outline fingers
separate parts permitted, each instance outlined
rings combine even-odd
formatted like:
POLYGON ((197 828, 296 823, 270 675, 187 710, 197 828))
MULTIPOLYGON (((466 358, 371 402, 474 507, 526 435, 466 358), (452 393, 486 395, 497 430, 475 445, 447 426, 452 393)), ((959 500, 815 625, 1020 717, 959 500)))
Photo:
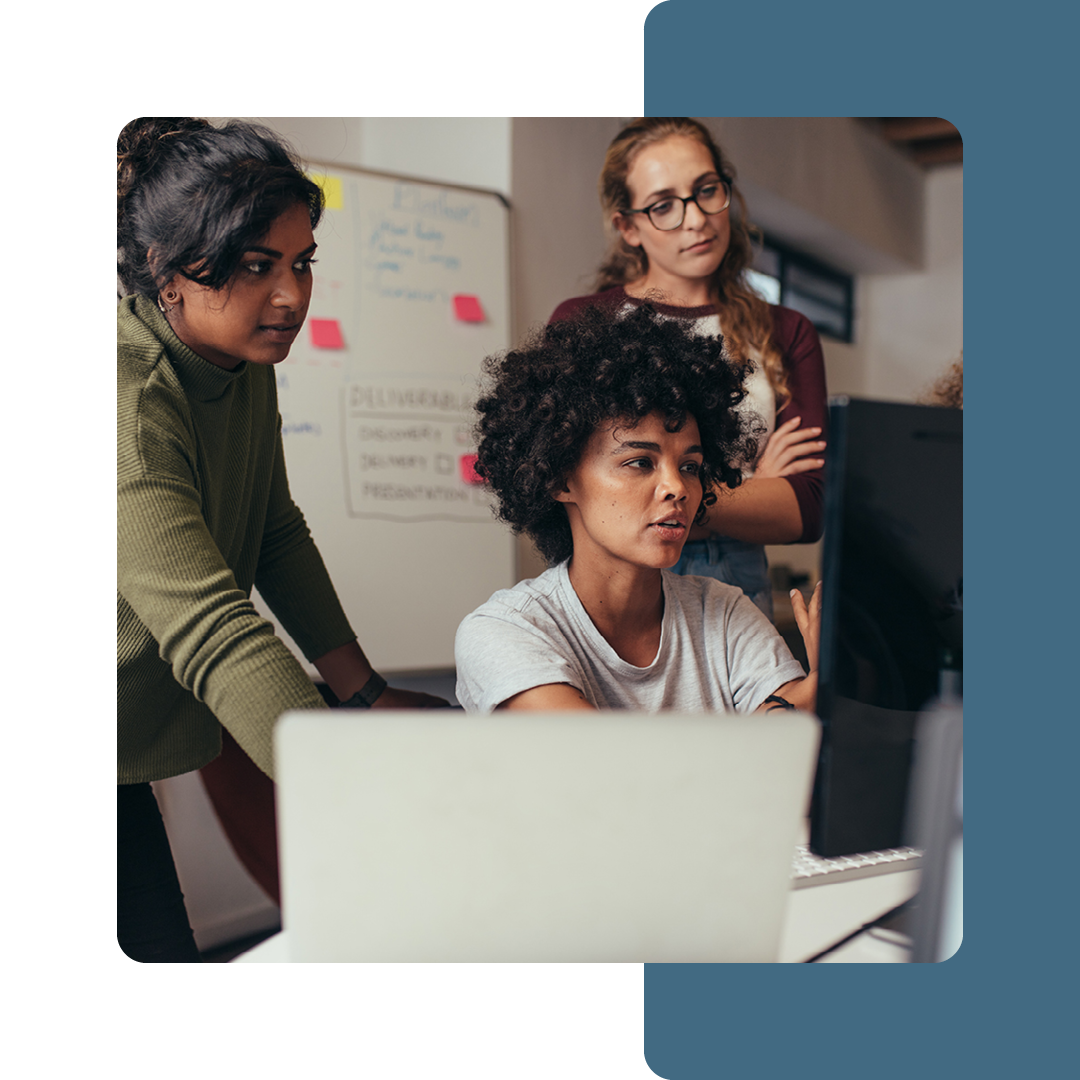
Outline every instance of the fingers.
POLYGON ((441 708, 449 707, 449 702, 439 697, 420 691, 412 691, 392 687, 388 687, 376 701, 374 707, 378 709, 418 709, 441 708))
POLYGON ((821 432, 821 428, 804 428, 795 432, 785 433, 774 433, 771 439, 775 440, 774 448, 785 450, 794 450, 800 454, 823 450, 826 445, 825 441, 816 438, 821 432))
POLYGON ((823 581, 819 580, 812 591, 808 605, 800 589, 792 589, 790 593, 793 609, 801 631, 803 628, 803 622, 820 621, 823 589, 823 581))
POLYGON ((799 631, 806 648, 810 672, 816 671, 818 665, 822 599, 823 591, 820 579, 813 590, 808 606, 800 590, 792 589, 790 595, 793 611, 799 631))
POLYGON ((770 441, 774 441, 778 444, 788 444, 800 442, 816 437, 822 433, 822 427, 813 427, 799 428, 801 417, 795 417, 776 428, 770 436, 770 441))
POLYGON ((756 469, 756 474, 765 477, 781 477, 824 467, 824 458, 809 456, 822 453, 826 447, 826 442, 817 438, 823 430, 819 427, 798 428, 801 417, 795 417, 781 425, 770 435, 756 469))
POLYGON ((806 629, 800 628, 806 648, 810 673, 816 672, 819 664, 820 646, 821 616, 823 589, 821 579, 816 585, 811 596, 806 621, 806 629))
POLYGON ((823 458, 802 458, 790 462, 782 466, 780 470, 774 469, 774 475, 790 475, 810 471, 824 467, 825 461, 823 458))
POLYGON ((810 618, 806 602, 800 590, 796 589, 792 589, 789 594, 791 600, 793 611, 800 634, 805 635, 810 618))

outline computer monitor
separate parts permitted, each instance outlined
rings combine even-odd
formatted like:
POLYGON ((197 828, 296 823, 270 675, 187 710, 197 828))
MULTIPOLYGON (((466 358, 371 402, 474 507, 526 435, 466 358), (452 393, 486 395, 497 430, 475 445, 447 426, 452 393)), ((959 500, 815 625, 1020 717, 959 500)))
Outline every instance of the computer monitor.
POLYGON ((962 411, 954 409, 840 397, 830 400, 822 566, 823 602, 818 714, 823 724, 823 738, 811 809, 810 848, 822 857, 899 847, 908 841, 904 826, 916 722, 919 712, 940 693, 958 694, 962 667, 962 411))

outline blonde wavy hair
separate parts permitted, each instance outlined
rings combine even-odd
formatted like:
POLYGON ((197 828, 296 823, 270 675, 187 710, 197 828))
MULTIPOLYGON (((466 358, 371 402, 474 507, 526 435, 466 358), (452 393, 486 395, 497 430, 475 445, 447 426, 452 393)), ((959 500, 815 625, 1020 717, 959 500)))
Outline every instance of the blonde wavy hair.
POLYGON ((729 247, 711 282, 728 354, 739 363, 747 363, 750 347, 756 350, 777 400, 777 411, 790 399, 782 357, 773 340, 771 307, 749 286, 745 274, 753 258, 752 237, 760 237, 760 230, 749 223, 745 201, 735 182, 736 171, 704 125, 690 118, 638 118, 622 129, 608 147, 599 181, 599 194, 610 245, 593 284, 594 292, 628 284, 646 275, 649 265, 644 249, 626 243, 614 223, 615 217, 632 209, 627 176, 641 150, 674 136, 687 136, 700 142, 710 153, 715 169, 731 190, 732 199, 729 247))
POLYGON ((963 409, 963 355, 961 350, 960 356, 943 375, 939 377, 925 393, 919 399, 920 403, 963 409))

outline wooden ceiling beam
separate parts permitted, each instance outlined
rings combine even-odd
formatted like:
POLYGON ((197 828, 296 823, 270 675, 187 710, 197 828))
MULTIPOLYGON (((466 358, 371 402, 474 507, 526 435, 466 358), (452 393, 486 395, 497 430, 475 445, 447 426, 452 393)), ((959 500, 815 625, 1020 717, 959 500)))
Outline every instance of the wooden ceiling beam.
POLYGON ((932 117, 895 117, 891 118, 880 118, 882 135, 891 142, 909 142, 915 140, 944 139, 959 139, 959 133, 955 126, 945 119, 932 117))
POLYGON ((917 142, 910 144, 908 148, 909 152, 916 163, 926 166, 935 165, 958 164, 963 163, 963 145, 960 139, 917 142))

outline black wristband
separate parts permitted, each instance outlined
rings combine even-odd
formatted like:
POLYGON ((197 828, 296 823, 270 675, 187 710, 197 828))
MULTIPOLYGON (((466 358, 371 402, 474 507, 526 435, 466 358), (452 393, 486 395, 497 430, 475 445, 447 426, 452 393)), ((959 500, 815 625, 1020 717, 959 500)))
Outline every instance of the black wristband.
POLYGON ((774 711, 775 709, 794 710, 795 706, 785 699, 777 695, 770 695, 765 700, 765 705, 771 702, 775 703, 767 711, 774 711))
POLYGON ((339 703, 339 708, 357 708, 370 709, 374 703, 387 687, 387 681, 374 671, 364 686, 347 700, 339 703))

